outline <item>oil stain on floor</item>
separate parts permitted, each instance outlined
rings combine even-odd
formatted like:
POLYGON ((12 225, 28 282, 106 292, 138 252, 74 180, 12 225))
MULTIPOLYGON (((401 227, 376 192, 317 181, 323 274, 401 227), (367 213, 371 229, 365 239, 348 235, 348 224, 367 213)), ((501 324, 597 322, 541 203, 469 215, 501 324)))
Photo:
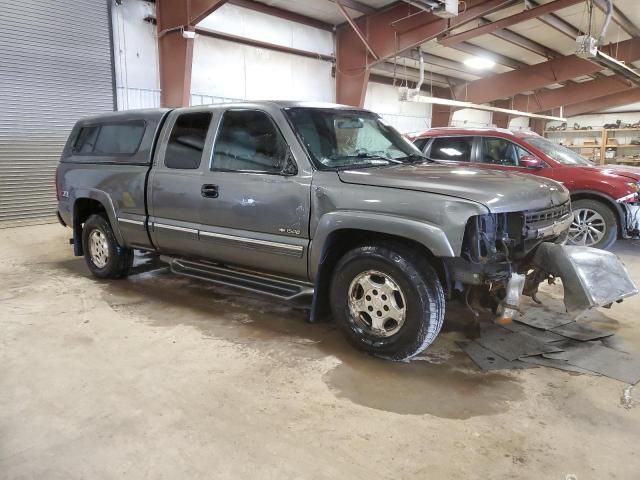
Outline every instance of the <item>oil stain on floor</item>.
POLYGON ((460 369, 454 364, 467 361, 456 354, 449 362, 441 364, 435 364, 419 361, 408 363, 394 363, 382 360, 371 359, 367 361, 343 363, 326 374, 324 380, 337 396, 370 408, 402 414, 424 415, 428 414, 443 418, 461 419, 502 413, 509 408, 509 403, 523 398, 524 392, 517 379, 512 376, 493 373, 480 373, 471 369, 460 369))

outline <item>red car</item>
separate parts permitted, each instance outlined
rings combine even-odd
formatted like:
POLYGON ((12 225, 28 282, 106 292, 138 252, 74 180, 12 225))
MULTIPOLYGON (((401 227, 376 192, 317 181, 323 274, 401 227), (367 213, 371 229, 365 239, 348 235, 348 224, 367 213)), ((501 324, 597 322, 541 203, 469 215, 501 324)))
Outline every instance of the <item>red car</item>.
POLYGON ((430 159, 440 163, 455 164, 485 168, 507 170, 546 177, 562 183, 571 193, 574 221, 570 228, 568 244, 608 248, 619 238, 638 237, 640 225, 640 168, 613 165, 599 166, 585 159, 572 150, 552 142, 532 132, 515 132, 504 129, 435 128, 408 137, 430 159))

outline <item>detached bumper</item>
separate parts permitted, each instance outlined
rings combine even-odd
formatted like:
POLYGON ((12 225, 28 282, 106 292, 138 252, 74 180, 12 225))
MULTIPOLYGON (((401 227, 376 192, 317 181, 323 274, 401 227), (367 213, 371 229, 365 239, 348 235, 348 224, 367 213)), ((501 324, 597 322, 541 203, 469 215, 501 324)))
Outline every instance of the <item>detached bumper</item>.
POLYGON ((638 290, 625 268, 617 256, 609 252, 589 247, 571 246, 565 246, 552 243, 543 243, 538 246, 533 259, 533 264, 547 274, 561 278, 564 289, 564 302, 568 313, 576 317, 588 309, 601 306, 605 306, 636 294, 638 290))

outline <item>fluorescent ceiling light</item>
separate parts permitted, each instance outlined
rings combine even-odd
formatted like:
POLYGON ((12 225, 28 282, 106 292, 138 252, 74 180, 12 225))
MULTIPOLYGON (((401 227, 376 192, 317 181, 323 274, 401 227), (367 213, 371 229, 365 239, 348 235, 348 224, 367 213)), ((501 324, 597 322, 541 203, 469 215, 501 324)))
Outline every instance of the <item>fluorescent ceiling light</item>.
POLYGON ((463 61, 465 65, 471 68, 481 70, 492 68, 492 67, 496 65, 494 61, 484 57, 471 57, 463 61))

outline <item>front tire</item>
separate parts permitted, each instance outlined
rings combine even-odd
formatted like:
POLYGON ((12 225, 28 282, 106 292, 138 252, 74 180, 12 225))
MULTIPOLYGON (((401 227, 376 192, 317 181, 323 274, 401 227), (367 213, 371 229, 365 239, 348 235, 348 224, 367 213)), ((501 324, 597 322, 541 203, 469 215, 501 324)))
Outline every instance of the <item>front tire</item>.
POLYGON ((615 213, 605 204, 597 200, 585 199, 572 202, 572 207, 574 218, 570 228, 568 237, 567 244, 571 245, 586 246, 603 249, 607 249, 611 247, 617 239, 618 229, 617 219, 615 213))
POLYGON ((357 348, 379 357, 397 361, 407 360, 423 351, 433 342, 441 329, 444 317, 445 302, 443 290, 435 270, 423 256, 400 244, 386 245, 373 244, 359 247, 346 253, 336 266, 331 287, 330 298, 334 318, 350 342, 357 348))
POLYGON ((83 226, 82 235, 83 248, 85 260, 88 267, 92 274, 99 278, 108 279, 117 279, 125 277, 133 264, 133 250, 119 245, 111 227, 108 221, 101 215, 94 214, 89 217, 83 226))

